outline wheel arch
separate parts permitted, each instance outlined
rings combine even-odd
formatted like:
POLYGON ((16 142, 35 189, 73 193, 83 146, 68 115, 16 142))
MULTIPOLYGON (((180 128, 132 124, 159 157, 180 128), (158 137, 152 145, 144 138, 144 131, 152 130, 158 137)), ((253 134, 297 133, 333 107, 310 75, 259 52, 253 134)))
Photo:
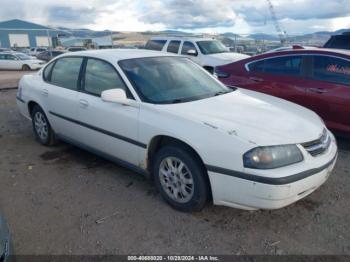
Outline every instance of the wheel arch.
POLYGON ((200 164, 201 168, 203 169, 203 173, 207 182, 209 192, 209 196, 211 200, 212 198, 212 194, 210 181, 206 166, 202 158, 198 153, 192 146, 185 142, 177 138, 166 135, 157 135, 151 139, 149 145, 148 143, 147 160, 147 169, 152 177, 153 176, 152 171, 154 157, 159 150, 160 149, 165 146, 170 145, 177 145, 182 147, 192 154, 200 164))
POLYGON ((30 118, 32 115, 32 111, 35 105, 36 107, 36 105, 40 107, 42 106, 38 105, 40 104, 36 102, 32 100, 28 102, 28 107, 27 105, 28 109, 28 111, 30 118))

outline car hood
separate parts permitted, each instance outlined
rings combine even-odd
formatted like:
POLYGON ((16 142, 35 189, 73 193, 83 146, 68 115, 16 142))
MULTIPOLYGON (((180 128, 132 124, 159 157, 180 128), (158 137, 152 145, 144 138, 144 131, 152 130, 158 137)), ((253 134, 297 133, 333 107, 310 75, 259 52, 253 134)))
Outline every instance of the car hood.
POLYGON ((237 61, 250 57, 250 56, 243 54, 231 52, 226 52, 228 53, 223 53, 213 54, 207 55, 211 58, 227 62, 228 63, 234 62, 237 61))
POLYGON ((260 93, 255 92, 242 89, 238 89, 228 94, 186 103, 167 105, 165 106, 170 113, 195 121, 224 133, 232 135, 232 133, 250 143, 262 146, 267 145, 296 144, 315 140, 321 136, 324 126, 322 120, 313 112, 300 106, 284 100, 260 93))

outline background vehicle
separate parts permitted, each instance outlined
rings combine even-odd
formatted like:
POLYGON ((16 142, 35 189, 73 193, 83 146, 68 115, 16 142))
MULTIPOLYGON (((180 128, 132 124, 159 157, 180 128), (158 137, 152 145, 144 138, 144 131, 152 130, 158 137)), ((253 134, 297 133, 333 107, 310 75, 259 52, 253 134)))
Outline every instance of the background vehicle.
POLYGON ((3 262, 8 262, 9 260, 9 255, 10 255, 12 251, 11 248, 11 241, 9 229, 4 217, 0 211, 0 261, 3 262))
POLYGON ((37 48, 31 48, 29 52, 29 55, 34 56, 38 55, 39 53, 47 51, 47 48, 39 47, 35 47, 37 48))
POLYGON ((209 38, 178 37, 154 37, 145 44, 145 49, 150 50, 160 51, 183 55, 186 56, 196 63, 203 67, 211 73, 213 73, 215 66, 227 64, 236 61, 249 57, 249 56, 243 54, 230 52, 222 43, 217 40, 209 38))
POLYGON ((311 109, 320 115, 325 121, 328 127, 338 132, 350 134, 350 52, 330 49, 302 49, 261 55, 217 68, 216 73, 221 81, 227 85, 237 86, 265 93, 292 101, 311 109))
POLYGON ((85 51, 88 50, 84 47, 70 47, 66 49, 68 50, 66 51, 71 52, 85 51))
POLYGON ((274 209, 284 207, 310 194, 325 182, 333 169, 337 155, 337 146, 333 135, 328 131, 320 118, 313 112, 290 102, 248 90, 232 90, 224 85, 198 65, 184 57, 154 51, 120 50, 91 51, 65 54, 55 59, 37 74, 22 76, 16 98, 20 112, 32 121, 35 137, 42 145, 51 145, 58 138, 81 147, 153 178, 163 198, 175 208, 185 211, 200 210, 211 197, 215 204, 252 210, 257 209, 274 209))
POLYGON ((45 63, 45 62, 24 54, 23 53, 13 52, 0 52, 0 69, 5 70, 36 70, 41 68, 45 63))
POLYGON ((65 53, 66 52, 60 51, 47 51, 43 52, 37 55, 37 58, 40 60, 46 61, 47 62, 54 58, 55 57, 65 53))
POLYGON ((350 50, 350 32, 346 32, 348 33, 344 33, 341 35, 335 35, 330 38, 326 43, 324 46, 324 48, 345 49, 350 50))

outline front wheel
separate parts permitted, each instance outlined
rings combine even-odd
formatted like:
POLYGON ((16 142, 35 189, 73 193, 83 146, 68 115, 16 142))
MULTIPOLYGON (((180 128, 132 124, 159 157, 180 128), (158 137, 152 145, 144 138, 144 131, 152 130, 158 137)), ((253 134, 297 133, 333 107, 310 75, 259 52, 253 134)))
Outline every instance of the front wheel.
POLYGON ((206 204, 208 197, 208 187, 206 179, 205 169, 201 165, 198 159, 188 150, 180 146, 165 146, 158 151, 156 155, 153 168, 155 183, 163 198, 167 202, 173 207, 182 211, 200 211, 206 204))
POLYGON ((46 146, 55 144, 56 140, 55 139, 54 131, 53 131, 49 122, 43 110, 37 105, 35 105, 31 113, 32 119, 32 123, 35 136, 38 142, 46 146))
POLYGON ((29 71, 32 69, 27 65, 23 65, 22 68, 23 71, 29 71))

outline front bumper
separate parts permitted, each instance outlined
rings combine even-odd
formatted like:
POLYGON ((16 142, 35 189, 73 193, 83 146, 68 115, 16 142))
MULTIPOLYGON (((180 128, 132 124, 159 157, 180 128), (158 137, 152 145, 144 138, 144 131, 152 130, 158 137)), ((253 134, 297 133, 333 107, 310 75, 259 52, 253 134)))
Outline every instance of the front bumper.
POLYGON ((313 192, 317 189, 327 180, 335 166, 337 155, 337 146, 334 138, 327 153, 318 159, 313 161, 318 163, 323 161, 323 163, 303 171, 280 177, 280 172, 272 169, 271 176, 259 176, 247 174, 240 172, 225 170, 219 168, 207 167, 212 190, 214 205, 220 205, 247 210, 268 209, 278 209, 289 205, 305 197, 313 192))

